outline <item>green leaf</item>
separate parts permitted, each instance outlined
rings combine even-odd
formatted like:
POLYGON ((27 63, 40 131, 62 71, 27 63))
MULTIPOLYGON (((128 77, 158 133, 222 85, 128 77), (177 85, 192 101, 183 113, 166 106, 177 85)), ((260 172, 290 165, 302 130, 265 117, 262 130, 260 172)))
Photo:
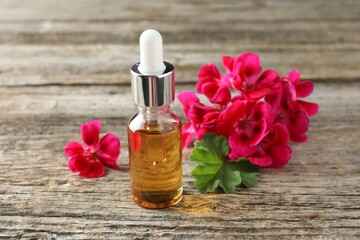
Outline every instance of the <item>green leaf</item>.
POLYGON ((252 164, 250 161, 245 158, 244 158, 236 161, 236 168, 240 173, 242 180, 242 185, 249 188, 250 187, 252 187, 256 185, 259 177, 260 175, 260 167, 252 164))
POLYGON ((214 192, 219 187, 223 189, 227 193, 235 192, 237 185, 238 187, 241 183, 246 187, 252 187, 257 183, 257 179, 260 173, 259 171, 259 167, 252 164, 246 159, 240 159, 236 161, 224 161, 229 152, 229 146, 227 140, 224 136, 218 136, 214 133, 210 133, 203 136, 202 140, 195 142, 195 146, 189 157, 191 162, 195 163, 196 165, 191 174, 195 179, 194 185, 201 193, 214 192))

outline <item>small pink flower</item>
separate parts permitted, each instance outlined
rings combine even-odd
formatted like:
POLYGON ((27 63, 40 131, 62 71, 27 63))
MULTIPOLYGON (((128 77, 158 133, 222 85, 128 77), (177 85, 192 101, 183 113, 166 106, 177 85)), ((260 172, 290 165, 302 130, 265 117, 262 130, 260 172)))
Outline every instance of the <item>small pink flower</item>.
POLYGON ((256 147, 254 152, 248 156, 249 161, 256 165, 263 167, 268 167, 281 168, 285 166, 288 162, 291 157, 292 151, 288 145, 289 139, 289 135, 285 126, 279 123, 276 123, 269 132, 256 147))
POLYGON ((184 91, 178 95, 178 99, 183 106, 184 112, 185 117, 191 121, 184 125, 182 130, 183 138, 183 143, 182 147, 184 148, 188 146, 192 141, 195 136, 198 141, 206 133, 214 131, 217 118, 220 111, 218 108, 211 106, 207 106, 201 103, 196 95, 192 92, 188 91, 184 91))
POLYGON ((211 106, 207 106, 201 103, 198 103, 194 102, 191 106, 188 112, 188 119, 192 121, 195 125, 202 124, 204 124, 205 116, 210 113, 217 112, 220 110, 215 107, 211 106))
POLYGON ((101 124, 100 119, 82 124, 80 128, 82 139, 85 145, 85 146, 77 142, 70 142, 65 146, 64 151, 66 156, 69 157, 68 164, 69 170, 76 173, 83 177, 90 178, 98 178, 104 175, 104 165, 117 170, 118 166, 116 162, 120 154, 120 142, 118 138, 115 134, 111 133, 106 134, 102 139, 99 139, 101 124))
POLYGON ((276 114, 277 121, 282 123, 287 127, 291 140, 295 142, 307 142, 307 137, 305 133, 308 131, 309 124, 309 120, 308 116, 313 116, 317 114, 318 110, 318 105, 314 103, 308 102, 301 100, 297 99, 309 96, 313 91, 314 87, 312 81, 300 81, 300 75, 298 71, 292 70, 288 75, 288 76, 281 79, 281 89, 279 92, 266 96, 265 100, 272 106, 276 114))
POLYGON ((207 106, 201 103, 194 102, 191 106, 188 112, 188 118, 190 121, 195 132, 196 140, 197 140, 201 139, 204 134, 214 131, 215 129, 216 120, 220 112, 221 111, 217 108, 212 106, 207 106))
POLYGON ((214 104, 218 104, 221 108, 225 108, 231 100, 231 94, 229 88, 229 83, 223 80, 220 72, 216 66, 212 64, 208 64, 201 67, 198 76, 198 82, 196 85, 196 90, 200 93, 204 94, 208 98, 210 102, 214 104))
POLYGON ((219 117, 220 111, 217 109, 213 109, 205 112, 203 116, 202 121, 201 123, 197 125, 196 138, 196 140, 200 140, 203 136, 204 135, 211 132, 214 132, 216 127, 217 121, 218 115, 219 117))
POLYGON ((274 119, 274 115, 270 105, 265 102, 259 102, 253 103, 246 100, 237 100, 229 107, 220 114, 217 120, 216 131, 217 135, 222 135, 227 136, 231 150, 229 157, 232 159, 237 159, 243 157, 248 157, 256 151, 256 147, 267 134, 269 128, 273 123, 274 119))
POLYGON ((187 118, 189 118, 188 115, 189 110, 191 106, 195 103, 199 103, 200 101, 199 99, 194 92, 190 91, 183 91, 177 96, 179 100, 183 107, 184 115, 187 118))
POLYGON ((230 82, 234 89, 238 90, 247 100, 252 101, 256 101, 269 94, 279 89, 279 77, 278 73, 272 70, 267 70, 260 74, 262 70, 261 64, 259 56, 253 53, 248 52, 242 54, 235 58, 229 56, 225 56, 222 58, 224 67, 227 71, 224 82, 230 82))
POLYGON ((304 98, 310 96, 314 89, 314 83, 309 80, 301 81, 301 79, 300 72, 295 69, 289 73, 287 78, 288 78, 289 83, 285 86, 288 88, 288 92, 290 92, 291 100, 296 102, 307 114, 309 116, 313 116, 317 114, 319 109, 318 104, 304 101, 300 100, 297 99, 300 98, 304 98))

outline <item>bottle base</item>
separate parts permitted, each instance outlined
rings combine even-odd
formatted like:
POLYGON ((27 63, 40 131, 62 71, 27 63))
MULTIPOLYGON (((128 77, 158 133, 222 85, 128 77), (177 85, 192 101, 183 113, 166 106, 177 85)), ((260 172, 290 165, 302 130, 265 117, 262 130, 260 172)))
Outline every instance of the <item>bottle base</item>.
POLYGON ((166 208, 174 205, 180 202, 182 198, 182 193, 183 189, 182 188, 172 192, 158 193, 160 192, 140 192, 133 190, 131 190, 131 196, 134 202, 138 205, 145 208, 152 209, 157 209, 166 208))

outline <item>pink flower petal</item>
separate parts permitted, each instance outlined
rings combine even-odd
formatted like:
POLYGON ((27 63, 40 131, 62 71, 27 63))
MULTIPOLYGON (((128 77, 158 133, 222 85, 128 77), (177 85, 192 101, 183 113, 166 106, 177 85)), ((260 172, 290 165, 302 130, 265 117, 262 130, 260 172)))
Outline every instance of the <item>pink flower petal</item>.
POLYGON ((195 135, 195 129, 193 127, 191 122, 189 122, 185 124, 182 129, 182 148, 185 148, 189 146, 189 145, 192 141, 195 135))
POLYGON ((231 56, 223 56, 222 59, 222 63, 224 67, 228 73, 233 71, 233 65, 235 58, 231 56))
POLYGON ((188 112, 193 103, 199 103, 200 101, 199 99, 194 92, 190 91, 186 91, 182 92, 177 96, 179 100, 182 105, 184 110, 184 114, 187 119, 188 117, 188 112))
POLYGON ((196 131, 196 139, 198 140, 202 138, 202 136, 210 132, 214 132, 217 123, 217 119, 219 114, 219 111, 212 111, 214 112, 209 112, 204 115, 202 123, 198 125, 198 127, 196 131))
POLYGON ((230 124, 232 125, 237 121, 245 117, 246 111, 246 102, 244 101, 234 101, 231 106, 227 108, 224 112, 224 120, 230 124))
POLYGON ((252 126, 252 136, 250 140, 250 146, 256 146, 266 135, 267 126, 266 122, 264 118, 263 118, 258 121, 253 123, 252 126))
POLYGON ((88 146, 95 146, 99 141, 99 137, 101 126, 101 121, 99 120, 96 120, 82 124, 80 128, 83 142, 88 146))
POLYGON ((199 93, 202 93, 210 100, 214 97, 216 93, 219 88, 219 86, 211 83, 207 83, 203 84, 201 89, 200 89, 199 93))
POLYGON ((86 172, 89 170, 90 166, 90 161, 85 156, 81 155, 77 155, 73 157, 74 160, 73 165, 76 170, 81 173, 86 172))
POLYGON ((252 146, 251 147, 249 143, 250 139, 249 136, 244 133, 235 133, 230 136, 228 140, 229 141, 229 145, 232 153, 232 156, 236 158, 245 157, 246 157, 252 154, 256 149, 256 148, 252 146))
POLYGON ((215 127, 215 131, 218 136, 222 135, 228 137, 235 132, 234 127, 233 120, 230 121, 232 122, 227 121, 231 119, 227 119, 224 117, 225 113, 226 110, 219 114, 215 127))
POLYGON ((190 108, 188 112, 188 117, 193 123, 198 124, 202 123, 205 114, 214 111, 219 111, 216 107, 208 106, 205 105, 200 103, 194 103, 190 108))
POLYGON ((282 100, 283 96, 283 91, 281 91, 268 95, 265 96, 265 101, 270 104, 270 105, 275 113, 278 113, 281 107, 282 100))
POLYGON ((102 157, 104 158, 108 158, 117 160, 120 154, 120 141, 118 137, 114 134, 113 133, 109 133, 105 135, 100 141, 97 151, 98 154, 105 154, 110 157, 102 157))
POLYGON ((303 143, 307 142, 307 137, 305 133, 298 133, 291 131, 290 132, 290 138, 293 142, 298 143, 303 143))
POLYGON ((214 131, 215 127, 216 122, 217 124, 217 119, 220 113, 219 111, 215 111, 204 114, 203 123, 201 125, 207 128, 211 128, 211 131, 214 131))
POLYGON ((89 170, 87 172, 83 172, 79 174, 81 177, 90 178, 98 178, 104 175, 105 170, 103 165, 98 161, 93 161, 95 162, 91 162, 89 170))
POLYGON ((220 87, 217 91, 216 93, 210 101, 215 104, 219 104, 222 108, 226 107, 231 100, 231 95, 230 91, 228 87, 220 87))
POLYGON ((222 79, 220 85, 220 87, 224 87, 231 88, 231 84, 233 75, 232 73, 229 73, 225 75, 222 79))
POLYGON ((75 167, 74 164, 74 157, 70 157, 72 158, 69 158, 68 163, 68 167, 71 172, 76 173, 78 172, 75 167))
POLYGON ((67 143, 64 149, 64 152, 66 156, 71 157, 75 155, 79 155, 83 154, 84 150, 84 148, 80 143, 74 141, 72 142, 67 143))
POLYGON ((251 101, 255 101, 273 92, 270 88, 258 88, 253 90, 252 90, 248 92, 245 96, 246 98, 247 96, 247 99, 251 101))
POLYGON ((120 167, 117 164, 117 159, 119 158, 112 158, 108 155, 103 153, 104 154, 102 154, 96 158, 99 161, 105 166, 115 169, 117 169, 120 167))
POLYGON ((196 140, 201 140, 204 135, 212 131, 210 129, 205 127, 201 125, 197 131, 196 132, 196 140))
POLYGON ((255 54, 250 52, 247 52, 240 55, 240 56, 236 58, 234 64, 237 64, 237 70, 238 74, 240 74, 246 83, 253 84, 256 80, 262 69, 261 65, 260 58, 259 56, 255 54))
MULTIPOLYGON (((281 82, 282 83, 283 93, 282 97, 285 98, 284 97, 288 98, 287 101, 291 100, 295 101, 296 99, 297 98, 295 85, 290 82, 287 78, 283 78, 281 82)), ((286 99, 283 99, 283 100, 284 101, 286 99)))
POLYGON ((301 79, 300 72, 297 70, 295 69, 293 70, 288 73, 288 77, 287 77, 289 80, 293 85, 297 85, 300 81, 301 79))
POLYGON ((257 121, 261 119, 262 118, 264 118, 267 124, 269 124, 269 125, 273 123, 275 119, 275 115, 273 110, 271 106, 268 103, 264 102, 257 102, 252 112, 252 116, 253 120, 257 121))
POLYGON ((250 156, 248 158, 250 162, 256 165, 263 167, 267 167, 271 165, 272 163, 272 158, 268 155, 261 149, 258 149, 257 151, 250 156))
POLYGON ((105 166, 115 169, 118 169, 119 167, 116 160, 114 161, 110 161, 106 160, 102 162, 105 166))
POLYGON ((217 79, 211 76, 205 76, 201 78, 200 77, 196 85, 196 89, 198 92, 199 93, 205 93, 204 86, 205 84, 209 86, 209 85, 213 88, 215 88, 215 92, 218 88, 220 83, 219 79, 217 79))
POLYGON ((231 83, 231 85, 233 88, 241 93, 243 92, 243 88, 244 80, 239 74, 234 75, 231 79, 229 79, 231 83))
POLYGON ((233 103, 237 101, 243 101, 247 99, 243 98, 245 97, 241 95, 237 95, 233 97, 232 96, 231 102, 233 103))
POLYGON ((221 78, 221 74, 218 68, 213 64, 207 64, 203 66, 202 66, 199 71, 198 77, 201 78, 208 76, 210 76, 216 79, 220 79, 221 78))
POLYGON ((298 98, 303 98, 307 97, 313 92, 314 88, 314 86, 313 82, 309 81, 303 81, 296 85, 296 94, 298 98))
POLYGON ((276 84, 280 83, 280 79, 279 75, 276 71, 272 70, 266 70, 260 75, 257 81, 257 84, 261 86, 271 87, 276 85, 276 84))
POLYGON ((318 104, 304 101, 300 100, 297 100, 297 104, 298 102, 305 111, 306 111, 309 116, 313 116, 317 114, 319 109, 319 108, 318 104))
POLYGON ((270 140, 272 144, 280 145, 284 145, 288 144, 289 140, 289 134, 287 129, 286 126, 280 123, 276 123, 273 127, 273 128, 267 136, 267 140, 268 138, 270 140))
POLYGON ((293 132, 302 133, 307 131, 308 129, 309 123, 309 119, 304 111, 296 111, 289 116, 289 122, 288 126, 290 131, 293 132))
POLYGON ((275 145, 273 146, 272 146, 267 150, 272 159, 272 162, 271 167, 278 168, 282 168, 287 164, 291 157, 292 151, 290 147, 286 145, 275 145))

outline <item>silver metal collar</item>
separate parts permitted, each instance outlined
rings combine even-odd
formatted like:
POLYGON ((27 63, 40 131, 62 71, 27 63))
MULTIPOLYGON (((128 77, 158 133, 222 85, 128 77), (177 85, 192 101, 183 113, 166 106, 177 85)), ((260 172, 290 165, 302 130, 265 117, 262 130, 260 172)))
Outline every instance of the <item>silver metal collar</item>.
POLYGON ((164 62, 166 69, 162 74, 158 75, 142 75, 138 69, 139 63, 132 66, 131 71, 131 86, 133 98, 135 104, 140 106, 151 107, 170 105, 174 101, 175 97, 175 73, 173 65, 167 62, 164 62))

